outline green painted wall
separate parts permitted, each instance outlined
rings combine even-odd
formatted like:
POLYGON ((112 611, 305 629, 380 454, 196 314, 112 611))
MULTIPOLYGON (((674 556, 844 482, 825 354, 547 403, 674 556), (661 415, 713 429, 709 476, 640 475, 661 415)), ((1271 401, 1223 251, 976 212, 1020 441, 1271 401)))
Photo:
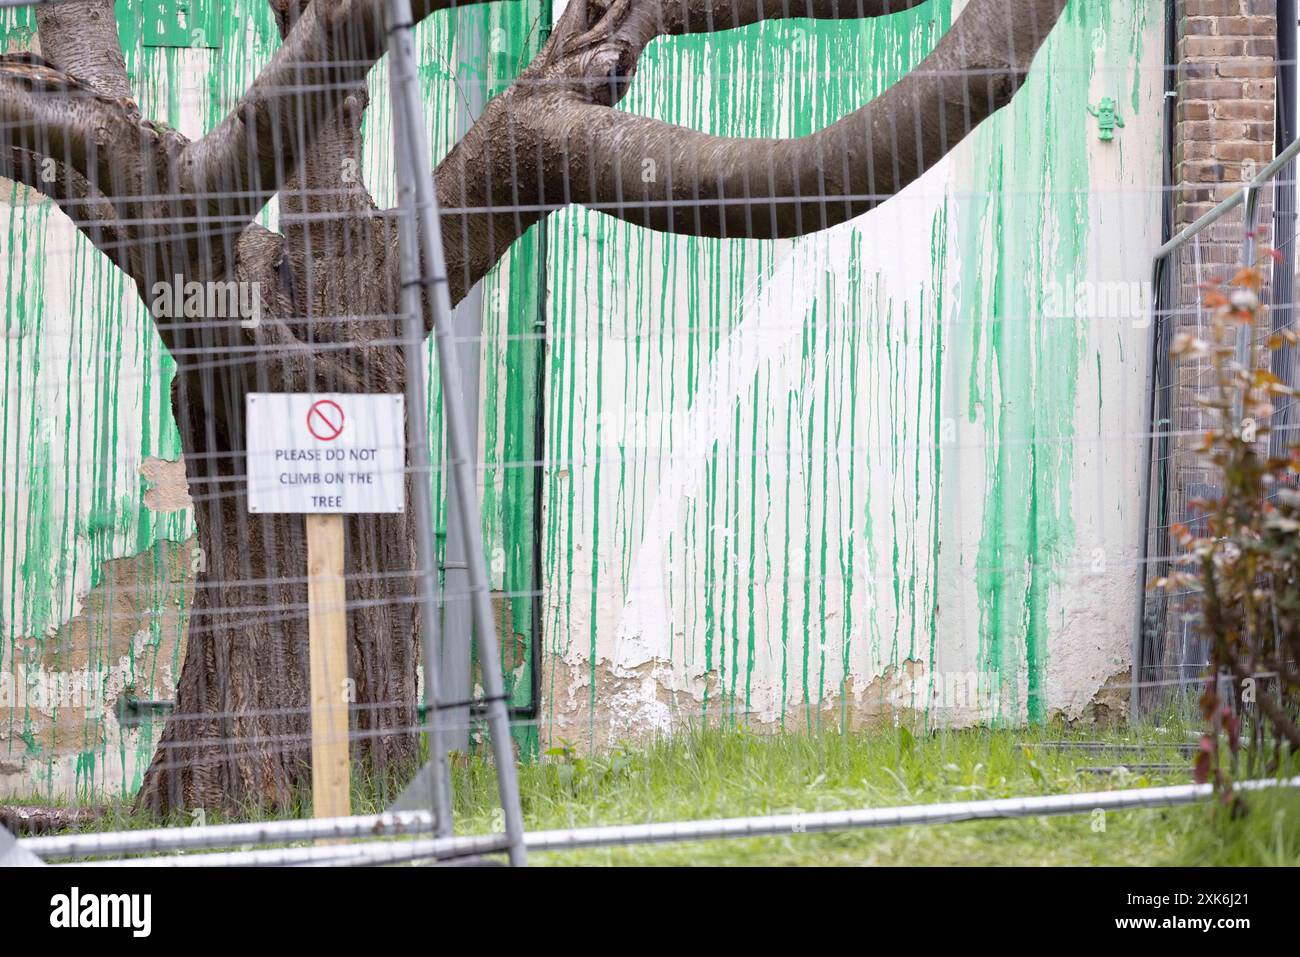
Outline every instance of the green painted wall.
MULTIPOLYGON (((547 579, 546 649, 557 658, 544 689, 548 727, 573 741, 601 741, 690 719, 788 726, 852 725, 912 708, 932 721, 1039 720, 1058 710, 1077 716, 1127 656, 1137 455, 1135 411, 1141 386, 1139 315, 1052 317, 1042 307, 1048 282, 1114 282, 1139 277, 1159 236, 1160 4, 1142 0, 1072 3, 1018 99, 898 199, 847 226, 790 243, 660 237, 579 209, 557 216, 549 257, 553 324, 548 390, 547 579), (1122 100, 1128 126, 1116 143, 1099 143, 1085 107, 1105 94, 1122 100)), ((667 40, 647 53, 624 108, 723 135, 800 135, 831 121, 877 94, 925 56, 954 16, 953 3, 941 0, 869 23, 769 23, 723 35, 667 40)))
MULTIPOLYGON (((854 725, 908 707, 939 721, 1024 720, 1079 709, 1124 662, 1132 576, 1121 553, 1133 537, 1138 444, 1108 439, 1137 432, 1142 332, 1129 322, 1043 316, 1044 280, 1124 280, 1159 241, 1160 18, 1155 0, 1075 0, 1020 97, 904 195, 854 223, 795 242, 708 241, 652 234, 579 209, 562 212, 524 238, 485 283, 484 512, 495 586, 507 596, 517 640, 503 642, 516 705, 528 703, 534 523, 543 523, 541 736, 595 743, 697 720, 792 726, 854 725), (1127 125, 1114 144, 1098 144, 1084 106, 1104 94, 1121 99, 1127 125), (975 676, 973 701, 934 703, 953 676, 975 676), (542 514, 534 514, 538 456, 545 458, 542 514), (545 296, 545 351, 536 325, 545 296), (535 445, 540 401, 546 439, 535 445)), ((58 792, 131 791, 148 759, 157 724, 123 730, 105 709, 34 706, 19 669, 40 667, 63 683, 80 666, 115 699, 123 686, 161 693, 179 670, 190 516, 147 509, 140 464, 180 452, 166 397, 172 367, 132 290, 48 203, 6 182, 4 400, 0 446, 6 484, 0 503, 0 669, 13 689, 0 706, 0 787, 58 792), (116 588, 77 625, 87 593, 116 588)), ((800 135, 833 120, 886 88, 929 51, 955 15, 953 0, 935 0, 912 11, 868 22, 790 22, 654 44, 623 107, 724 135, 800 135)), ((220 46, 188 49, 142 46, 133 2, 118 5, 129 67, 144 110, 194 136, 215 124, 275 49, 275 28, 262 0, 238 0, 215 8, 220 46)), ((451 146, 458 53, 445 17, 421 28, 422 82, 437 156, 451 146)), ((541 3, 494 4, 480 12, 492 41, 486 81, 498 90, 539 45, 541 3)), ((381 206, 393 201, 386 76, 374 74, 364 171, 381 206)), ((0 15, 6 46, 29 48, 35 25, 23 9, 0 15)), ((435 380, 428 417, 433 434, 441 429, 435 380)))

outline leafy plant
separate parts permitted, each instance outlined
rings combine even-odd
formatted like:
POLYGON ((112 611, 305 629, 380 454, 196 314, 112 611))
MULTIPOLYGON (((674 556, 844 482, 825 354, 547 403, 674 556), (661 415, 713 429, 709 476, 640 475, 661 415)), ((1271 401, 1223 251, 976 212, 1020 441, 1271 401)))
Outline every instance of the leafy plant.
POLYGON ((1287 328, 1268 336, 1263 350, 1253 348, 1262 309, 1263 270, 1258 263, 1240 269, 1228 282, 1202 286, 1203 302, 1210 317, 1208 338, 1185 332, 1176 337, 1172 351, 1176 358, 1205 360, 1212 377, 1210 391, 1199 400, 1213 415, 1200 447, 1217 472, 1220 495, 1190 503, 1206 519, 1196 531, 1183 524, 1171 527, 1171 538, 1181 551, 1173 573, 1153 584, 1184 596, 1199 614, 1199 625, 1209 644, 1209 663, 1199 707, 1206 724, 1194 770, 1198 782, 1213 781, 1225 804, 1242 809, 1230 786, 1245 744, 1250 768, 1271 749, 1270 769, 1279 765, 1284 744, 1300 752, 1300 676, 1295 669, 1300 650, 1300 448, 1292 443, 1282 455, 1269 453, 1276 401, 1295 402, 1300 394, 1262 364, 1274 352, 1300 343, 1296 329, 1287 328), (1239 354, 1239 338, 1251 345, 1239 354))

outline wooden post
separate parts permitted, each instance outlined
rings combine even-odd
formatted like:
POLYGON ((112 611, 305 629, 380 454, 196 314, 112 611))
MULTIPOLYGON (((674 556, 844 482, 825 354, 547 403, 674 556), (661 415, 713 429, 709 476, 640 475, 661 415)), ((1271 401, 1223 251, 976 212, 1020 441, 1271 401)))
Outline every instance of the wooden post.
POLYGON ((344 533, 343 516, 339 514, 306 514, 307 545, 312 764, 312 788, 314 815, 318 818, 350 815, 349 707, 346 633, 347 629, 344 566, 344 533))

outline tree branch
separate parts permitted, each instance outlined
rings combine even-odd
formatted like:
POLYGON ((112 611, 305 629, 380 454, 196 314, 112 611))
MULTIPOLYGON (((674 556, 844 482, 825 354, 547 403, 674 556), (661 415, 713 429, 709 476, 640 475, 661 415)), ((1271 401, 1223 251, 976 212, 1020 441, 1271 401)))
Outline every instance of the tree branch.
POLYGON ((591 0, 569 5, 547 44, 510 89, 489 103, 480 120, 438 166, 437 181, 453 302, 489 270, 515 239, 549 211, 575 202, 659 231, 711 237, 781 238, 825 229, 871 210, 918 178, 984 120, 1010 101, 1068 0, 972 0, 925 61, 881 96, 821 131, 796 139, 724 138, 611 109, 625 94, 643 49, 657 36, 728 29, 767 19, 877 16, 917 6, 921 0, 614 0, 605 6, 591 0))
POLYGON ((929 0, 648 0, 593 0, 598 4, 595 17, 591 9, 572 2, 557 24, 553 34, 557 41, 554 51, 562 55, 615 40, 627 46, 637 55, 655 37, 718 32, 745 27, 762 21, 793 19, 839 20, 876 18, 901 12, 921 5, 929 0))
POLYGON ((54 200, 91 242, 130 276, 139 275, 143 263, 131 240, 131 231, 121 227, 119 213, 96 186, 95 179, 105 168, 123 169, 121 162, 90 168, 86 158, 112 159, 98 141, 135 139, 141 123, 132 98, 119 41, 113 0, 81 0, 36 8, 41 55, 18 54, 0 58, 0 110, 3 117, 3 145, 0 149, 0 171, 10 178, 23 183, 54 200), (80 101, 75 104, 57 102, 64 97, 80 101))
POLYGON ((0 173, 54 198, 88 237, 139 284, 145 283, 148 257, 147 225, 154 210, 138 198, 146 194, 146 184, 157 182, 168 157, 183 143, 178 134, 146 122, 131 101, 103 94, 62 70, 55 69, 30 53, 0 56, 0 173))
POLYGON ((712 237, 778 238, 801 235, 833 226, 874 208, 922 175, 988 117, 1008 103, 1024 81, 1031 62, 1065 6, 1067 0, 973 0, 931 53, 909 74, 870 103, 820 131, 795 139, 722 138, 590 103, 571 102, 558 111, 558 121, 538 130, 545 136, 543 204, 566 200, 600 209, 626 221, 667 232, 712 237))
MULTIPOLYGON (((364 89, 367 75, 387 49, 383 0, 270 0, 278 13, 291 26, 279 50, 228 116, 215 129, 186 149, 182 162, 186 192, 205 199, 209 213, 228 221, 250 220, 292 176, 320 130, 327 126, 348 97, 364 89)), ((436 10, 452 7, 452 0, 413 0, 413 22, 419 23, 436 10)), ((489 0, 456 0, 457 7, 489 0)))
POLYGON ((8 147, 0 155, 0 167, 8 177, 31 187, 54 201, 94 245, 129 276, 133 275, 136 264, 132 257, 132 244, 114 222, 117 217, 112 205, 78 173, 67 166, 20 148, 8 147))
POLYGON ((75 77, 100 94, 129 101, 133 98, 120 43, 114 0, 77 0, 58 4, 45 4, 37 7, 36 13, 42 57, 53 66, 75 77))
POLYGON ((876 18, 901 12, 920 5, 929 0, 663 0, 665 32, 676 34, 712 32, 740 27, 767 20, 806 18, 835 20, 876 18))

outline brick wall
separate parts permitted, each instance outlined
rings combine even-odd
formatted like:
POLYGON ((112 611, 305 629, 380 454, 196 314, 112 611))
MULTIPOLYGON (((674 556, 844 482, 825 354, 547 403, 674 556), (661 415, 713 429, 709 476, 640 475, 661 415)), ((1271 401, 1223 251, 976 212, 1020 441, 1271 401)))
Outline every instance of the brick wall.
POLYGON ((1178 23, 1176 120, 1174 154, 1178 228, 1193 221, 1242 185, 1244 164, 1264 165, 1273 157, 1276 80, 1276 0, 1177 0, 1178 23))

